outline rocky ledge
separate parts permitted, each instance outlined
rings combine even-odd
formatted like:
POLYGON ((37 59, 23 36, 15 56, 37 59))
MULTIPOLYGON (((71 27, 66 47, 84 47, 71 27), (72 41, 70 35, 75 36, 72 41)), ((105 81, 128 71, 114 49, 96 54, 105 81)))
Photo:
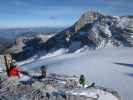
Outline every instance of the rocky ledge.
POLYGON ((21 76, 23 77, 19 79, 15 78, 8 78, 4 73, 0 73, 1 78, 0 83, 0 100, 121 100, 119 95, 116 91, 102 87, 96 86, 90 86, 82 87, 79 83, 79 77, 73 76, 62 75, 56 74, 47 74, 49 75, 45 78, 40 78, 38 75, 30 77, 28 76, 21 76))

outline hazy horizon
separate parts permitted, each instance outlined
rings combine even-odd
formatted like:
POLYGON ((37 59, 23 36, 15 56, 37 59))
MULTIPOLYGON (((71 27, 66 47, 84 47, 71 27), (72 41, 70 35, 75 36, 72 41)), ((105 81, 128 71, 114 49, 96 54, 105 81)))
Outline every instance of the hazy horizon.
POLYGON ((52 28, 50 29, 55 28, 66 28, 70 26, 66 26, 62 27, 60 26, 58 27, 54 26, 56 27, 52 26, 21 26, 19 27, 0 27, 0 30, 6 30, 10 29, 8 30, 13 29, 28 29, 32 28, 30 29, 34 28, 38 28, 36 29, 41 28, 52 28))

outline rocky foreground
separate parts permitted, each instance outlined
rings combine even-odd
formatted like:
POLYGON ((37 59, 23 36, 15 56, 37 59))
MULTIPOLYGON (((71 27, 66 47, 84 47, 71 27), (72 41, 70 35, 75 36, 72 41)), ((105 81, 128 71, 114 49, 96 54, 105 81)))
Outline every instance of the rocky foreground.
POLYGON ((89 86, 89 85, 83 88, 78 82, 79 78, 75 76, 71 76, 54 74, 47 74, 49 75, 45 78, 40 78, 38 75, 34 76, 21 76, 23 77, 19 79, 15 78, 8 78, 4 73, 0 73, 1 78, 0 85, 0 100, 121 100, 120 97, 116 91, 109 89, 97 86, 92 86, 94 87, 89 86))

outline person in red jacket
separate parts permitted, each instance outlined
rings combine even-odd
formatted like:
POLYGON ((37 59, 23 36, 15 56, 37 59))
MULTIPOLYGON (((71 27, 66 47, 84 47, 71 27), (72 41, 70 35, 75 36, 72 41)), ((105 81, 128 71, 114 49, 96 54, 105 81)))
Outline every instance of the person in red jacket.
POLYGON ((16 62, 12 62, 10 68, 9 73, 10 77, 16 77, 20 78, 20 68, 14 63, 16 62))

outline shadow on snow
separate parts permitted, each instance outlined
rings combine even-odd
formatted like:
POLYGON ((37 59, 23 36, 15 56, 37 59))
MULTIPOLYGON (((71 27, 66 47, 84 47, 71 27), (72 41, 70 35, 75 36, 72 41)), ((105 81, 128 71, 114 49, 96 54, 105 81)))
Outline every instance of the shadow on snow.
POLYGON ((119 63, 115 62, 114 64, 120 65, 128 67, 133 68, 133 64, 123 63, 119 63))
MULTIPOLYGON (((115 64, 127 67, 133 68, 133 64, 123 63, 113 63, 115 64)), ((123 74, 133 78, 133 73, 125 73, 123 74)))
POLYGON ((133 78, 133 73, 126 73, 124 74, 133 78))

